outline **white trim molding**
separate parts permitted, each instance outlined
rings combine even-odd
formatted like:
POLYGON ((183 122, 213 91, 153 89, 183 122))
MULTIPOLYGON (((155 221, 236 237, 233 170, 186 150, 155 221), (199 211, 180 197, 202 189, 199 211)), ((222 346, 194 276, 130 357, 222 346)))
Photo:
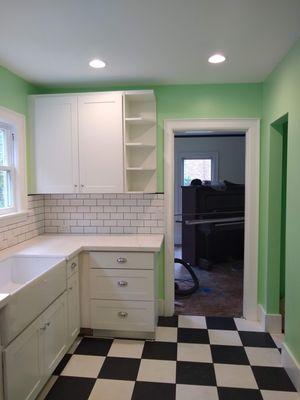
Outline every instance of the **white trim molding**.
POLYGON ((286 343, 283 343, 282 350, 282 354, 281 358, 282 364, 287 373, 298 392, 300 392, 300 365, 293 355, 286 343))
POLYGON ((24 115, 18 113, 12 110, 0 106, 0 122, 11 125, 13 128, 15 136, 14 160, 15 170, 15 185, 14 189, 15 191, 14 195, 15 201, 15 212, 1 216, 0 217, 0 226, 4 226, 8 224, 22 221, 28 210, 27 197, 26 161, 26 146, 25 119, 24 115))
POLYGON ((258 306, 258 318, 260 322, 261 326, 264 331, 276 334, 278 333, 282 333, 282 315, 280 314, 267 314, 264 308, 260 303, 258 306))
POLYGON ((246 319, 253 320, 257 320, 257 311, 258 307, 257 296, 258 268, 258 237, 259 215, 259 168, 260 146, 260 119, 246 119, 234 118, 232 119, 183 119, 165 120, 164 125, 164 166, 165 204, 165 225, 166 229, 165 246, 165 315, 173 315, 174 311, 174 136, 176 131, 196 130, 227 131, 239 133, 244 130, 246 137, 245 176, 245 237, 244 260, 244 282, 243 315, 246 319))

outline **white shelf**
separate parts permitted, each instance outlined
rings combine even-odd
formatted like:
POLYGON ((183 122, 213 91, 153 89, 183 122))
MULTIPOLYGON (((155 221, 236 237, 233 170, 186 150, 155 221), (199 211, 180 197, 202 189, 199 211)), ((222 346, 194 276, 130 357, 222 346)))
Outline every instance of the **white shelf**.
POLYGON ((125 120, 126 123, 133 125, 152 125, 156 123, 157 122, 153 119, 149 119, 142 117, 126 117, 125 120))
POLYGON ((147 144, 135 142, 130 143, 129 141, 128 143, 124 144, 128 147, 143 148, 154 148, 157 146, 151 144, 147 144))
POLYGON ((151 172, 156 170, 156 168, 152 168, 136 167, 127 167, 126 170, 128 171, 132 171, 151 172))

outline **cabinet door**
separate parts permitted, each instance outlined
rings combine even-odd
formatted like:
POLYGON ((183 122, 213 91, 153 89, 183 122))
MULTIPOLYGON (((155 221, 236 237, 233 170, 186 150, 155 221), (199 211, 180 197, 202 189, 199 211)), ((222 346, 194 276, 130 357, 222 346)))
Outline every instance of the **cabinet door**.
POLYGON ((44 313, 42 326, 43 334, 43 345, 44 367, 44 373, 46 376, 50 376, 66 352, 67 348, 67 297, 66 292, 58 298, 44 313))
POLYGON ((31 155, 32 163, 31 168, 32 180, 30 193, 72 193, 78 189, 78 142, 77 119, 77 96, 38 96, 32 98, 31 110, 32 136, 32 147, 33 154, 31 155))
POLYGON ((43 365, 41 341, 41 333, 39 321, 32 324, 11 343, 3 352, 4 358, 4 373, 5 395, 6 400, 25 400, 34 399, 39 391, 42 383, 43 375, 43 365))
POLYGON ((74 273, 68 280, 68 292, 67 296, 68 306, 68 338, 69 344, 72 344, 78 335, 80 328, 80 321, 79 298, 79 273, 74 273))
POLYGON ((122 93, 99 93, 95 94, 78 96, 78 115, 79 137, 80 190, 81 192, 92 193, 110 193, 123 192, 123 134, 122 111, 122 93))

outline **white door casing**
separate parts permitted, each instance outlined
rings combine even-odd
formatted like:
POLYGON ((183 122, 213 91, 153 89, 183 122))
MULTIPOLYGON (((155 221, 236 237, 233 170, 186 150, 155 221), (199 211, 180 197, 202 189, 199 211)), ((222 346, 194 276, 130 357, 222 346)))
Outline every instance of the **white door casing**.
POLYGON ((166 316, 173 315, 174 311, 174 137, 175 131, 196 130, 203 130, 240 132, 245 130, 246 138, 245 175, 245 215, 244 280, 243 307, 243 315, 246 319, 253 320, 257 320, 257 316, 258 302, 257 298, 258 278, 258 239, 259 217, 259 165, 260 143, 260 119, 245 119, 235 118, 233 119, 183 119, 165 120, 164 125, 164 153, 165 225, 166 229, 165 244, 165 299, 164 310, 166 316))

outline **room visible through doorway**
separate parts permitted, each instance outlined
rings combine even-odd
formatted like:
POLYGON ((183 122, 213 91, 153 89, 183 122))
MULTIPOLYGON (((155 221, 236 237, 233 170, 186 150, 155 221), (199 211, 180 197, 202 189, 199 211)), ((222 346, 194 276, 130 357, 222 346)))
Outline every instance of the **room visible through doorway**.
POLYGON ((243 315, 244 242, 245 180, 245 132, 215 131, 197 131, 175 131, 174 144, 174 258, 179 260, 174 264, 175 290, 175 312, 179 314, 232 316, 239 317, 243 315))

